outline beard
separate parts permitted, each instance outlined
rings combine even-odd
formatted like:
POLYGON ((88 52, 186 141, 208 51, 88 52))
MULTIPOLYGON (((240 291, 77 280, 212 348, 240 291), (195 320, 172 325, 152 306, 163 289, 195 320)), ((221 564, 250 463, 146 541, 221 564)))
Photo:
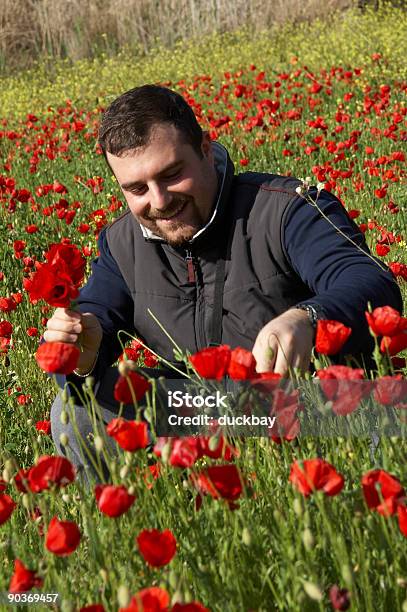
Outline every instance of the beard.
POLYGON ((170 206, 164 211, 157 211, 152 214, 136 217, 140 224, 144 226, 172 246, 181 246, 190 240, 201 229, 205 221, 193 197, 183 197, 172 201, 170 206), (172 216, 178 214, 178 210, 182 216, 184 212, 187 208, 187 220, 175 220, 170 222, 167 227, 162 223, 160 223, 160 219, 168 219, 172 216))

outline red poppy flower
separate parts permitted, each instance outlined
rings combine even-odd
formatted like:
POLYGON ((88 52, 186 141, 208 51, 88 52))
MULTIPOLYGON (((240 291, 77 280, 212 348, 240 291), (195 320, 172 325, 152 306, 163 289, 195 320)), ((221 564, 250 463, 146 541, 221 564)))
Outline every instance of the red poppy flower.
POLYGON ((21 468, 18 472, 15 477, 15 484, 18 490, 23 493, 27 492, 30 490, 28 482, 28 478, 30 470, 31 469, 25 469, 21 468))
POLYGON ((191 474, 191 481, 200 494, 208 494, 215 499, 223 498, 229 501, 233 501, 240 497, 243 491, 243 484, 241 475, 238 469, 235 465, 213 465, 197 473, 191 474))
POLYGON ((368 324, 370 328, 376 336, 391 336, 396 333, 397 333, 401 317, 398 311, 388 305, 374 309, 372 313, 366 312, 365 313, 368 324))
POLYGON ((232 350, 230 354, 230 359, 228 367, 228 373, 231 378, 235 380, 246 380, 252 378, 256 375, 256 361, 252 353, 245 349, 239 347, 232 350))
POLYGON ((93 604, 83 607, 80 608, 79 612, 105 612, 105 609, 103 605, 101 604, 93 604))
POLYGON ((190 467, 201 457, 200 451, 201 449, 198 438, 192 437, 193 436, 183 438, 175 439, 172 445, 169 462, 171 466, 185 468, 190 467))
POLYGON ((141 590, 132 597, 129 606, 119 609, 119 612, 168 612, 168 607, 170 602, 170 598, 167 591, 159 587, 150 587, 141 590))
POLYGON ((390 247, 386 245, 382 244, 376 244, 376 254, 381 257, 383 257, 387 255, 390 251, 390 247))
POLYGON ((32 302, 37 300, 44 299, 50 306, 68 308, 73 300, 78 296, 79 291, 68 271, 61 269, 58 265, 42 264, 40 268, 29 278, 24 279, 23 286, 28 293, 32 302))
POLYGON ((115 439, 119 446, 126 451, 133 452, 139 449, 145 448, 149 442, 147 422, 129 421, 120 417, 112 420, 106 427, 107 434, 115 439))
POLYGON ((9 589, 9 593, 20 593, 28 591, 35 587, 42 587, 43 583, 43 579, 36 574, 35 571, 29 570, 19 559, 15 559, 14 564, 14 572, 11 578, 9 589))
POLYGON ((402 534, 406 537, 407 537, 407 506, 401 503, 400 502, 397 506, 398 521, 400 530, 402 534))
POLYGON ((36 464, 28 471, 28 481, 29 487, 32 492, 39 492, 48 489, 53 485, 61 487, 73 482, 75 478, 75 470, 73 465, 67 458, 60 456, 48 456, 46 455, 39 458, 36 464))
POLYGON ((70 277, 75 285, 78 286, 82 283, 86 265, 86 261, 81 252, 74 244, 52 244, 45 254, 46 261, 51 265, 54 265, 61 269, 68 271, 70 277))
POLYGON ((374 381, 374 399, 381 404, 387 406, 393 406, 404 400, 407 394, 407 381, 402 374, 391 376, 384 376, 379 378, 374 381))
POLYGON ((37 421, 35 425, 36 430, 45 434, 46 435, 50 435, 51 431, 51 423, 48 419, 43 421, 37 421))
POLYGON ((226 345, 222 345, 217 347, 208 347, 190 356, 190 361, 197 372, 202 378, 221 380, 226 375, 231 355, 230 347, 226 345))
POLYGON ((380 346, 380 351, 384 353, 388 352, 389 355, 393 356, 407 348, 407 331, 403 331, 393 336, 383 336, 380 346))
POLYGON ((11 323, 10 322, 6 320, 2 320, 1 322, 0 320, 0 336, 3 337, 7 338, 11 337, 12 331, 13 331, 13 327, 11 323))
POLYGON ((314 459, 302 460, 302 462, 296 461, 292 464, 289 479, 292 484, 306 497, 317 490, 322 490, 327 496, 333 496, 339 493, 342 489, 344 485, 344 479, 342 475, 338 473, 331 464, 320 458, 314 459))
POLYGON ((17 303, 11 298, 0 298, 0 312, 3 312, 8 313, 14 311, 17 307, 17 303))
POLYGON ((79 529, 75 522, 69 521, 59 521, 57 517, 53 517, 49 524, 45 542, 46 549, 58 556, 66 556, 72 554, 79 545, 81 537, 79 529))
POLYGON ((114 398, 119 402, 126 404, 134 404, 133 394, 137 402, 139 402, 151 386, 146 378, 136 372, 130 371, 127 376, 119 376, 114 388, 114 398))
POLYGON ((210 610, 198 602, 192 602, 188 603, 184 603, 186 604, 178 603, 174 604, 171 609, 171 612, 210 612, 210 610))
POLYGON ((328 355, 333 355, 339 352, 349 337, 352 332, 351 328, 347 327, 338 321, 328 320, 319 320, 317 323, 316 339, 315 344, 315 348, 318 353, 328 355))
POLYGON ((98 507, 101 512, 112 518, 118 517, 128 511, 128 510, 134 502, 136 498, 134 495, 130 495, 127 490, 123 485, 118 486, 112 485, 95 485, 95 495, 98 507))
POLYGON ((67 374, 72 373, 77 366, 80 353, 80 349, 71 343, 55 342, 45 342, 40 345, 35 355, 36 360, 41 369, 48 373, 67 374))
POLYGON ((9 519, 15 508, 16 504, 10 496, 4 493, 0 493, 0 525, 4 523, 9 519))
POLYGON ((337 585, 333 585, 330 589, 329 593, 329 597, 332 605, 335 610, 345 611, 350 607, 351 603, 350 593, 348 589, 344 588, 340 589, 337 585))
POLYGON ((144 529, 139 534, 136 539, 140 552, 146 562, 153 567, 160 567, 168 564, 175 555, 177 542, 172 532, 168 529, 166 529, 161 532, 159 530, 155 529, 150 530, 144 529))
POLYGON ((198 438, 200 449, 200 456, 206 456, 215 459, 222 459, 226 461, 231 461, 240 454, 238 449, 229 444, 222 434, 215 433, 216 437, 200 436, 198 438), (211 442, 215 441, 217 445, 213 448, 210 448, 211 442))
POLYGON ((370 391, 370 385, 364 381, 364 373, 363 369, 359 368, 354 369, 346 366, 338 365, 334 365, 317 371, 317 375, 320 380, 320 386, 327 399, 332 401, 332 411, 336 414, 344 416, 353 412, 358 406, 360 402, 370 391))
POLYGON ((405 495, 404 489, 399 480, 384 470, 379 469, 372 470, 363 475, 361 480, 364 496, 366 503, 370 509, 375 510, 384 516, 394 515, 400 499, 405 495))

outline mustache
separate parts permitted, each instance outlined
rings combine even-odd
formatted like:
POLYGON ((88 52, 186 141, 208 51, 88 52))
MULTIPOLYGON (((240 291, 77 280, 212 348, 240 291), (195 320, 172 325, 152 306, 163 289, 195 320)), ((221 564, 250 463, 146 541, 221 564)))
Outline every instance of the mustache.
POLYGON ((167 219, 173 216, 185 206, 190 200, 187 198, 182 198, 172 202, 170 207, 167 208, 163 211, 158 211, 153 214, 144 215, 144 219, 152 220, 167 219))

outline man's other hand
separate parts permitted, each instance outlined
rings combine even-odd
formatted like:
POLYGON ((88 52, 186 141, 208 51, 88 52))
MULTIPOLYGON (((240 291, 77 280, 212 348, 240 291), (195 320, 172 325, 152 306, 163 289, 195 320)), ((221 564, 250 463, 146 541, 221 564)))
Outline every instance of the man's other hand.
POLYGON ((262 328, 257 337, 252 351, 257 363, 257 373, 273 371, 285 377, 290 369, 297 368, 303 372, 307 371, 310 363, 314 337, 314 330, 308 318, 307 312, 299 309, 290 309, 268 323, 262 328))
POLYGON ((78 372, 87 372, 91 369, 95 362, 102 338, 102 328, 96 316, 91 313, 82 313, 62 308, 57 308, 52 316, 47 323, 47 329, 44 334, 44 339, 48 342, 62 342, 76 344, 81 348, 81 352, 77 368, 78 372))

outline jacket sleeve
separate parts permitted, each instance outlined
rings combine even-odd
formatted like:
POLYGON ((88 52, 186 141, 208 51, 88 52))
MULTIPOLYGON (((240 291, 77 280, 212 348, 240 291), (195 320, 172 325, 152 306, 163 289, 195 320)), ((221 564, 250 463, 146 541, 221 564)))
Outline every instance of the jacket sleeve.
MULTIPOLYGON (((105 230, 103 230, 98 239, 99 257, 93 261, 91 273, 87 282, 81 290, 77 301, 79 310, 83 312, 90 312, 96 315, 103 329, 103 336, 98 358, 96 365, 92 374, 96 379, 100 376, 105 368, 114 363, 123 350, 116 334, 122 329, 129 334, 134 334, 134 303, 130 292, 108 247, 105 230)), ((127 334, 120 334, 124 344, 128 339, 127 334)))
MULTIPOLYGON (((317 304, 323 311, 327 319, 339 321, 352 328, 352 333, 340 354, 372 353, 373 340, 369 333, 365 315, 369 302, 373 308, 385 305, 389 305, 402 312, 402 300, 399 288, 392 274, 380 260, 368 257, 369 250, 362 233, 351 219, 338 199, 329 192, 322 190, 317 201, 319 207, 333 224, 326 220, 315 207, 300 196, 291 203, 282 228, 282 244, 287 257, 293 268, 316 296, 301 303, 317 304), (341 235, 333 225, 339 229, 359 246, 360 250, 341 235)), ((313 190, 311 197, 315 200, 317 190, 313 190)))

